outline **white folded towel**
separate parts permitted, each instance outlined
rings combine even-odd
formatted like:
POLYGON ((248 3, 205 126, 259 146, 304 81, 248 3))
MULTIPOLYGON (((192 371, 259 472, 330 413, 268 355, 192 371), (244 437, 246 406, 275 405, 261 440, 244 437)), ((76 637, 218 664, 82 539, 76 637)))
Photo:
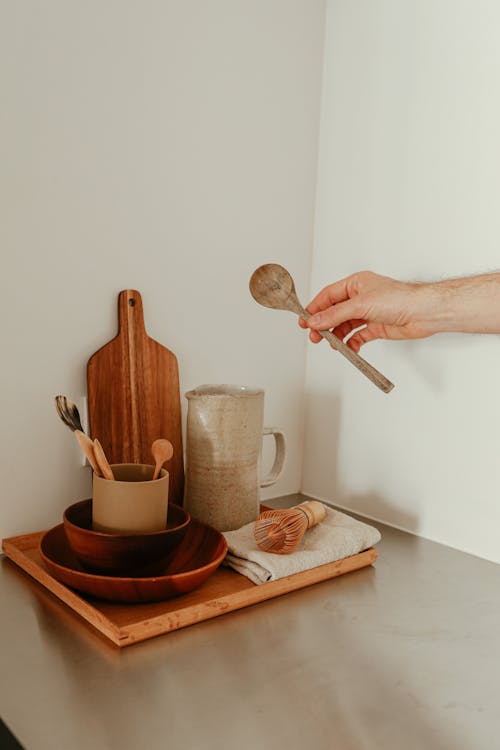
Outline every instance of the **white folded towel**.
POLYGON ((223 532, 228 545, 228 553, 223 564, 231 567, 257 584, 261 584, 288 576, 292 574, 354 555, 372 546, 381 540, 381 534, 377 529, 336 510, 327 508, 325 520, 306 532, 297 549, 292 553, 284 555, 262 551, 257 545, 253 535, 255 523, 252 522, 236 530, 223 532))

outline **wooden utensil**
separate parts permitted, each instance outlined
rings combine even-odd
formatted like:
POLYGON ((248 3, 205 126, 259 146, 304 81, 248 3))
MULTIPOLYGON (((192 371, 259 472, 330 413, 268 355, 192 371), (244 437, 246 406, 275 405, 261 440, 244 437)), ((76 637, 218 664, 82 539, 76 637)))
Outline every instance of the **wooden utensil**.
POLYGON ((280 554, 289 554, 295 550, 303 537, 306 531, 325 519, 326 507, 320 501, 306 501, 293 508, 281 510, 273 510, 262 512, 255 523, 254 532, 254 537, 258 546, 265 551, 280 554))
POLYGON ((114 480, 114 475, 112 470, 107 459, 103 449, 98 439, 97 438, 93 440, 93 444, 95 459, 100 470, 102 476, 107 480, 114 480))
POLYGON ((56 409, 62 421, 73 431, 79 431, 83 433, 85 432, 82 426, 80 416, 76 404, 66 397, 67 396, 59 395, 55 397, 56 409))
POLYGON ((96 459, 94 442, 84 433, 77 429, 74 433, 82 451, 86 457, 95 474, 100 477, 103 476, 96 459))
POLYGON ((88 362, 87 375, 90 435, 97 435, 110 463, 151 463, 151 446, 153 441, 167 434, 173 445, 174 452, 166 467, 170 477, 169 501, 182 505, 184 480, 179 381, 177 359, 173 353, 148 336, 144 327, 143 308, 140 292, 133 290, 125 290, 120 293, 118 301, 119 319, 119 331, 117 336, 94 354, 88 362))
MULTIPOLYGON (((290 311, 307 320, 310 316, 298 299, 292 277, 283 266, 276 264, 267 264, 256 269, 250 280, 250 291, 254 299, 260 304, 268 308, 290 311)), ((394 386, 388 379, 356 353, 330 331, 319 331, 320 335, 325 339, 380 389, 386 393, 390 392, 394 386)))
POLYGON ((173 446, 169 440, 160 438, 154 441, 151 447, 151 452, 155 462, 155 469, 152 480, 157 480, 161 469, 164 463, 172 458, 173 452, 173 446))
POLYGON ((67 427, 74 433, 82 451, 86 457, 93 470, 98 476, 102 475, 95 458, 93 441, 85 434, 82 427, 79 413, 77 407, 71 400, 64 396, 58 394, 55 398, 56 409, 60 418, 67 427))

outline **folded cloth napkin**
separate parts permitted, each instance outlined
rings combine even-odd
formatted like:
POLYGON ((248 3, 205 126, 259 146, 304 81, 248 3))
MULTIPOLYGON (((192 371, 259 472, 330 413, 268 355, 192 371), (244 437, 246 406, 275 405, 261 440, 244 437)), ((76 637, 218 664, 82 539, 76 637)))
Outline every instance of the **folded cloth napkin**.
POLYGON ((223 532, 228 545, 228 553, 223 564, 244 575, 257 584, 261 584, 288 576, 292 574, 354 555, 372 546, 381 540, 381 534, 377 529, 336 510, 326 508, 326 518, 316 526, 307 531, 296 550, 288 555, 265 552, 258 547, 253 536, 255 523, 252 522, 236 530, 223 532))

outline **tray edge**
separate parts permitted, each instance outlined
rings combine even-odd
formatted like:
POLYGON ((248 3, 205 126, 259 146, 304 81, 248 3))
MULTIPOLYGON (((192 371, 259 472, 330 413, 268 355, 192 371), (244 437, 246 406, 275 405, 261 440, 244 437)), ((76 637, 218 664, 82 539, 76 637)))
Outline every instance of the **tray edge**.
POLYGON ((36 563, 18 546, 14 542, 22 546, 24 540, 29 538, 34 542, 36 537, 40 539, 44 532, 2 539, 2 550, 6 557, 12 561, 65 604, 73 611, 117 645, 120 645, 124 636, 120 628, 116 626, 107 618, 78 594, 53 578, 47 570, 36 563))
MULTIPOLYGON (((130 645, 166 633, 240 609, 310 586, 371 565, 376 561, 378 554, 374 546, 353 556, 307 570, 264 584, 251 586, 242 590, 202 602, 198 605, 177 609, 175 616, 171 613, 148 619, 148 634, 143 633, 142 623, 134 623, 123 628, 121 646, 130 645), (199 608, 195 619, 193 619, 193 610, 199 608)), ((234 575, 240 575, 235 570, 234 575)))
MULTIPOLYGON (((39 540, 44 532, 37 532, 30 534, 2 539, 2 549, 5 555, 72 610, 119 647, 131 645, 200 622, 280 596, 285 594, 371 565, 376 561, 378 554, 375 546, 350 557, 300 572, 274 581, 259 585, 254 584, 248 588, 204 601, 196 605, 191 604, 169 613, 158 615, 147 620, 147 629, 141 621, 120 628, 85 599, 65 585, 59 582, 43 567, 24 554, 24 549, 31 549, 34 542, 39 540)), ((232 571, 237 576, 241 574, 232 571)))

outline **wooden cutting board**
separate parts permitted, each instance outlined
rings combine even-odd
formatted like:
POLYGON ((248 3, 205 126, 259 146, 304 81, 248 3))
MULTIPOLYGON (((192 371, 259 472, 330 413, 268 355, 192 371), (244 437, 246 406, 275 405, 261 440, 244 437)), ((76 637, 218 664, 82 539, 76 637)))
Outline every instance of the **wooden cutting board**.
POLYGON ((154 440, 161 437, 169 439, 174 447, 173 458, 164 465, 170 474, 169 501, 182 505, 184 480, 179 381, 177 359, 171 351, 148 336, 145 329, 142 299, 140 293, 134 290, 120 291, 118 302, 119 330, 117 336, 97 351, 88 361, 87 372, 89 427, 91 437, 99 439, 110 463, 154 463, 151 454, 151 445, 154 440))

